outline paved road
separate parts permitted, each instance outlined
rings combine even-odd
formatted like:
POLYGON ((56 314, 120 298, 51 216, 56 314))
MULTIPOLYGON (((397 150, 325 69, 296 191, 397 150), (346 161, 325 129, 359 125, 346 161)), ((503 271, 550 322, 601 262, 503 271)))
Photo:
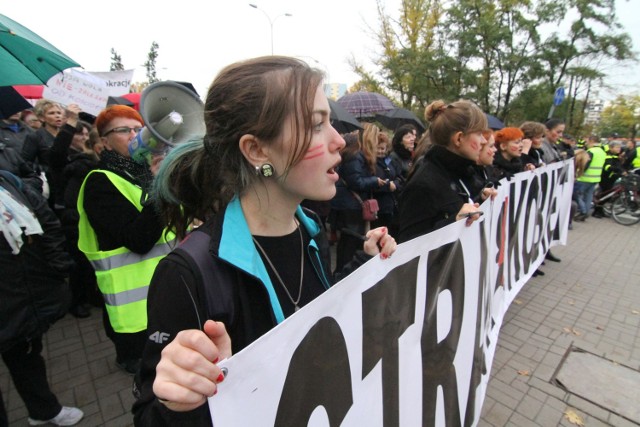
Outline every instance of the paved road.
MULTIPOLYGON (((569 245, 555 248, 553 252, 562 259, 561 263, 548 262, 542 268, 546 275, 534 278, 526 285, 508 311, 503 324, 481 419, 479 426, 573 426, 565 416, 569 411, 579 417, 586 426, 635 426, 639 425, 564 390, 550 382, 568 349, 573 345, 636 370, 640 369, 640 226, 622 227, 608 219, 589 219, 584 223, 577 223, 569 234, 569 245)), ((78 406, 86 413, 80 426, 131 426, 131 379, 116 367, 113 346, 103 332, 99 310, 94 309, 91 318, 78 320, 68 315, 57 323, 45 336, 45 354, 51 386, 62 404, 78 406)), ((4 365, 0 363, 0 383, 11 425, 27 425, 25 407, 14 389, 4 365)))

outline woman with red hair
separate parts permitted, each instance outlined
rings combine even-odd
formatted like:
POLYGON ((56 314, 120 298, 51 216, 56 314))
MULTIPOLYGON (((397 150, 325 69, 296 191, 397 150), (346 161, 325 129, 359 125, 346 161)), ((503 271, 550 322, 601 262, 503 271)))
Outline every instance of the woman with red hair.
POLYGON ((497 178, 509 177, 519 172, 521 172, 526 169, 522 162, 523 142, 524 133, 519 128, 511 127, 507 127, 500 130, 495 133, 495 140, 498 147, 498 152, 494 160, 494 168, 497 178))
POLYGON ((133 375, 138 369, 143 348, 147 340, 146 331, 147 324, 146 309, 147 290, 155 267, 161 258, 173 248, 167 244, 174 236, 164 232, 164 225, 147 194, 158 166, 160 158, 155 159, 151 167, 134 162, 129 153, 129 145, 143 126, 143 120, 139 113, 128 106, 112 105, 103 110, 96 118, 95 125, 104 145, 98 169, 90 172, 81 187, 77 205, 80 217, 78 247, 87 257, 95 269, 98 285, 105 301, 103 321, 107 335, 114 343, 116 350, 116 365, 133 375))

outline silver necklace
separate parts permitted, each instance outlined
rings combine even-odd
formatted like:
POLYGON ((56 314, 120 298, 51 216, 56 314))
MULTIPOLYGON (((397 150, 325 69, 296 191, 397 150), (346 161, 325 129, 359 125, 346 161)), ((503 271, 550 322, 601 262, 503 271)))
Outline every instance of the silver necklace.
POLYGON ((304 246, 302 233, 300 229, 300 224, 296 221, 298 231, 300 239, 300 279, 298 295, 296 299, 294 300, 289 291, 285 285, 278 272, 268 256, 265 251, 255 238, 256 237, 252 236, 253 241, 255 245, 259 250, 271 268, 290 301, 294 306, 294 310, 297 311, 300 309, 299 304, 301 298, 302 292, 303 281, 304 271, 304 246))

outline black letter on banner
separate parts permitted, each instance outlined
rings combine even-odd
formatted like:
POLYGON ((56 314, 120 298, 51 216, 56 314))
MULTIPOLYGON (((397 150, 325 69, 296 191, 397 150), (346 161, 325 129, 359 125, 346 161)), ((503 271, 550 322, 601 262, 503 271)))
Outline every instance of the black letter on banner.
POLYGON ((464 258, 461 243, 457 241, 441 247, 430 252, 427 265, 427 286, 425 312, 421 342, 423 370, 423 426, 435 426, 437 395, 438 386, 442 386, 444 398, 445 426, 461 426, 455 368, 453 364, 457 349, 462 325, 464 302, 464 258), (452 315, 451 328, 448 336, 438 343, 437 328, 437 308, 438 296, 444 290, 450 290, 452 300, 452 315))
POLYGON ((546 253, 548 249, 548 243, 550 240, 550 232, 549 228, 551 223, 551 207, 550 202, 554 194, 554 183, 553 172, 549 173, 544 173, 540 175, 540 190, 542 197, 537 208, 539 215, 541 234, 540 242, 536 242, 536 251, 533 256, 533 260, 537 258, 538 252, 546 253), (542 226, 546 226, 544 230, 542 226))
POLYGON ((551 224, 550 217, 556 213, 558 209, 557 204, 557 199, 556 195, 559 191, 558 187, 560 182, 564 181, 565 177, 558 177, 558 175, 566 173, 566 168, 558 169, 551 172, 551 179, 549 187, 550 188, 549 201, 547 202, 549 206, 547 212, 548 219, 547 234, 547 242, 550 246, 551 242, 559 239, 560 235, 560 218, 557 218, 555 228, 551 229, 551 224))
POLYGON ((350 368, 345 339, 337 322, 333 318, 325 317, 317 322, 310 330, 296 349, 292 357, 276 414, 275 426, 306 426, 313 411, 319 406, 324 406, 331 426, 339 427, 353 403, 353 399, 350 368))
MULTIPOLYGON (((512 286, 511 279, 512 276, 517 280, 521 276, 520 253, 520 247, 523 242, 520 242, 518 235, 520 217, 524 207, 525 207, 525 198, 527 191, 528 181, 520 181, 520 194, 518 199, 515 195, 516 187, 515 183, 510 186, 510 196, 509 198, 511 202, 509 206, 510 209, 509 214, 509 263, 507 271, 510 272, 512 267, 514 271, 513 276, 509 272, 508 278, 508 286, 510 290, 512 286)), ((524 210, 526 213, 526 208, 524 210)))
POLYGON ((465 427, 471 426, 475 418, 476 410, 476 399, 477 388, 481 382, 482 376, 488 374, 488 369, 486 359, 485 348, 489 348, 491 343, 489 338, 490 332, 495 325, 492 316, 492 307, 494 284, 490 283, 489 271, 489 262, 493 262, 493 260, 488 260, 488 249, 489 241, 491 236, 487 236, 485 226, 479 227, 480 233, 481 250, 480 257, 480 268, 478 280, 480 285, 479 289, 476 325, 476 334, 470 384, 464 423, 465 427))
POLYGON ((363 357, 362 378, 368 375, 378 362, 382 359, 382 379, 383 425, 386 427, 399 426, 399 372, 398 339, 410 325, 414 324, 416 300, 416 287, 417 269, 419 258, 415 258, 401 266, 395 268, 382 280, 362 294, 363 344, 363 357))
MULTIPOLYGON (((537 230, 539 239, 543 239, 542 222, 540 192, 540 184, 537 176, 534 175, 529 181, 528 192, 524 209, 525 215, 522 246, 523 267, 522 274, 525 274, 529 269, 533 259, 537 258, 538 248, 538 241, 532 241, 531 251, 527 250, 527 242, 530 232, 535 236, 537 230), (531 207, 534 202, 536 203, 536 211, 530 215, 531 207), (533 227, 528 226, 533 221, 533 227)), ((518 274, 516 280, 520 279, 522 275, 518 274)))
POLYGON ((507 234, 507 229, 509 204, 510 198, 507 196, 502 206, 501 212, 496 223, 499 227, 499 231, 495 233, 498 250, 495 261, 493 260, 498 266, 498 271, 496 277, 496 281, 494 290, 497 290, 500 286, 504 287, 506 282, 506 288, 511 290, 511 283, 508 277, 508 268, 505 268, 505 259, 508 241, 507 234))

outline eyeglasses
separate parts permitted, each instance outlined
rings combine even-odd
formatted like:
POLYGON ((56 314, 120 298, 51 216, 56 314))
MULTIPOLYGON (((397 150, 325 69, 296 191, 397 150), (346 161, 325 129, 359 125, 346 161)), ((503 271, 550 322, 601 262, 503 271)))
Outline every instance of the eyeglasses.
POLYGON ((128 127, 118 127, 112 129, 108 131, 103 134, 103 137, 105 137, 111 133, 124 134, 130 134, 133 130, 136 134, 143 128, 139 127, 132 127, 134 128, 128 127))

